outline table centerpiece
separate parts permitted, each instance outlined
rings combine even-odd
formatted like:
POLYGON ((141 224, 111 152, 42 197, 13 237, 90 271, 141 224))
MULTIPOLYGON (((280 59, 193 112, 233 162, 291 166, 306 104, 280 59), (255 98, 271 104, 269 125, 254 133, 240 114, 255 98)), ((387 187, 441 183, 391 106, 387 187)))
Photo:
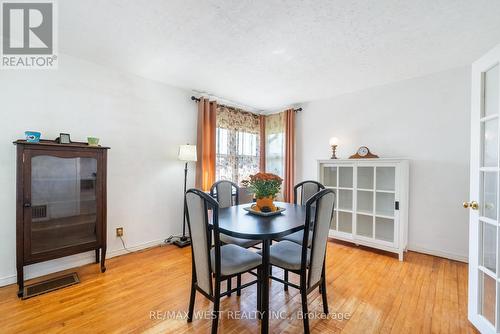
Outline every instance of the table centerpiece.
POLYGON ((271 213, 281 211, 274 203, 275 198, 280 191, 283 180, 277 175, 270 173, 258 173, 254 175, 250 175, 249 179, 242 182, 244 186, 248 187, 249 191, 253 193, 256 199, 256 203, 251 208, 254 212, 271 213))

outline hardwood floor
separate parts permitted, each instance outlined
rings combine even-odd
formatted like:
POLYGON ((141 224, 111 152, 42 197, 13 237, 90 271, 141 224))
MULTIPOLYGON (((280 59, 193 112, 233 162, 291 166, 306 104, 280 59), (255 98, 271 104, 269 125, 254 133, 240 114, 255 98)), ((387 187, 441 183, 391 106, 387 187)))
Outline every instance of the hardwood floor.
MULTIPOLYGON (((174 246, 165 246, 110 259, 107 263, 107 272, 101 275, 98 265, 87 265, 77 269, 81 283, 61 290, 22 301, 16 298, 16 285, 0 288, 0 333, 208 333, 212 321, 205 319, 195 319, 188 325, 183 315, 188 306, 191 271, 190 248, 179 249, 174 246), (174 316, 178 319, 162 320, 174 316)), ((455 333, 476 332, 467 319, 467 264, 412 252, 406 254, 405 262, 400 262, 390 255, 377 253, 361 248, 329 242, 327 258, 327 276, 330 319, 315 319, 311 321, 312 333, 455 333), (350 319, 339 319, 341 315, 350 319)), ((228 311, 249 311, 243 315, 251 317, 256 308, 256 285, 243 290, 241 298, 234 295, 221 301, 222 318, 218 333, 260 333, 259 321, 254 319, 234 319, 239 315, 228 311)), ((275 317, 270 321, 272 333, 302 333, 302 321, 298 319, 283 319, 285 315, 294 317, 300 309, 300 297, 295 289, 291 288, 284 294, 282 284, 271 282, 271 307, 275 317)), ((316 291, 309 296, 309 311, 321 316, 321 296, 316 291)), ((195 312, 210 311, 212 306, 204 296, 197 294, 195 312)), ((280 276, 281 272, 275 269, 274 274, 280 276)), ((289 274, 296 283, 295 275, 289 274)), ((253 279, 249 275, 244 281, 253 279)))

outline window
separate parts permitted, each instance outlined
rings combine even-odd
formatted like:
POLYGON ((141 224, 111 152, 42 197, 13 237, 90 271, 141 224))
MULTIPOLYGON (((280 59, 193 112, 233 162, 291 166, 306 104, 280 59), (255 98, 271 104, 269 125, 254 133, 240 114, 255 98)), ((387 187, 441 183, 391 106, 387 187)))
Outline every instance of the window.
POLYGON ((242 180, 246 179, 252 174, 259 172, 260 144, 260 120, 258 115, 219 105, 217 112, 216 145, 216 180, 229 180, 239 185, 242 180))

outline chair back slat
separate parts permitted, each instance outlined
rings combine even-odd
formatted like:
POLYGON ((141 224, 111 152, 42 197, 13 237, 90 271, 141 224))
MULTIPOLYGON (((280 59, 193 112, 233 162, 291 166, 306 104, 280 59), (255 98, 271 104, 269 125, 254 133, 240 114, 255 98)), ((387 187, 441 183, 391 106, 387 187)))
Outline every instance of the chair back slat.
MULTIPOLYGON (((305 225, 302 257, 307 256, 307 246, 308 234, 312 233, 311 251, 309 269, 307 282, 307 286, 310 287, 317 283, 321 280, 323 267, 325 259, 327 243, 330 226, 335 204, 335 194, 333 190, 329 189, 324 189, 309 199, 306 204, 306 220, 305 225), (312 230, 308 229, 311 224, 313 226, 312 230)), ((303 266, 306 263, 303 258, 303 266)))
MULTIPOLYGON (((214 230, 214 234, 217 239, 218 225, 218 221, 217 217, 218 211, 218 205, 216 201, 208 195, 197 189, 191 189, 186 192, 186 214, 191 240, 193 268, 195 274, 197 286, 210 296, 213 292, 211 274, 212 275, 210 253, 212 229, 214 230), (209 225, 208 208, 212 209, 213 215, 212 220, 213 228, 209 225)), ((217 241, 214 246, 221 247, 217 241)), ((218 252, 216 248, 216 254, 220 253, 220 247, 218 252)))

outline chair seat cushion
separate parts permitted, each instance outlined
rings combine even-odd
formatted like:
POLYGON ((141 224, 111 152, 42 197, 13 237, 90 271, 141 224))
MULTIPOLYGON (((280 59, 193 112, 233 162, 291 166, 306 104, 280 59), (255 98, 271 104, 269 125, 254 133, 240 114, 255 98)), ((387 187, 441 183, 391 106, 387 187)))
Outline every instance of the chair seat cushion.
MULTIPOLYGON (((289 270, 299 270, 301 267, 301 262, 302 246, 296 243, 286 240, 284 240, 274 244, 270 247, 270 264, 289 270)), ((310 251, 308 248, 307 253, 307 262, 309 265, 310 255, 310 251)))
POLYGON ((262 241, 257 240, 243 239, 234 237, 224 234, 220 233, 219 237, 221 242, 225 244, 232 244, 237 245, 241 247, 247 248, 252 247, 260 243, 262 241))
MULTIPOLYGON (((279 241, 287 240, 295 243, 301 245, 303 241, 303 230, 285 236, 279 239, 279 241)), ((310 231, 308 237, 308 245, 310 248, 312 241, 312 231, 310 231)))
MULTIPOLYGON (((221 247, 221 275, 226 276, 232 275, 245 272, 260 265, 262 263, 262 259, 260 255, 256 253, 239 246, 232 244, 228 244, 221 247)), ((215 248, 211 248, 211 263, 212 271, 216 272, 215 271, 215 248)))

